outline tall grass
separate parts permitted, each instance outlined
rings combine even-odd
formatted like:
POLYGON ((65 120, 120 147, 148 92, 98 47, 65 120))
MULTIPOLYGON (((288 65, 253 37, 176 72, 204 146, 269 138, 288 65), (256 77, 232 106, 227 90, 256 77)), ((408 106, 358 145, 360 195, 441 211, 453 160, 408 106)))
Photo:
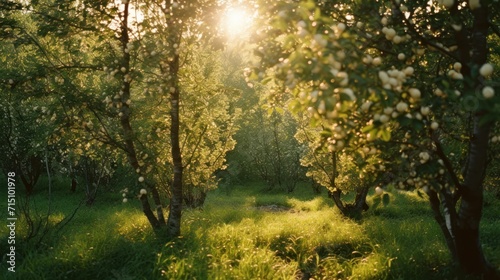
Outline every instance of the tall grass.
MULTIPOLYGON (((310 279, 427 279, 452 279, 456 276, 438 226, 434 222, 426 200, 413 193, 390 192, 391 201, 387 206, 379 205, 365 213, 361 222, 342 218, 327 196, 315 196, 307 186, 300 186, 296 192, 288 195, 264 192, 258 183, 234 187, 230 195, 224 192, 210 192, 203 210, 186 210, 183 215, 182 236, 173 240, 165 240, 153 234, 136 201, 123 204, 118 191, 100 195, 94 206, 81 208, 71 223, 59 232, 47 236, 40 247, 35 248, 21 242, 23 230, 19 230, 18 261, 15 274, 6 272, 5 261, 1 267, 4 279, 310 279)), ((500 266, 498 237, 500 233, 498 217, 500 203, 493 197, 487 197, 482 232, 485 253, 494 264, 500 266)), ((62 187, 54 191, 53 221, 62 219, 71 213, 81 196, 69 194, 62 187)), ((39 191, 35 197, 38 207, 44 208, 47 202, 45 194, 39 191)), ((2 229, 0 238, 2 253, 6 243, 6 232, 2 229)), ((370 194, 368 203, 372 205, 373 194, 370 194)))

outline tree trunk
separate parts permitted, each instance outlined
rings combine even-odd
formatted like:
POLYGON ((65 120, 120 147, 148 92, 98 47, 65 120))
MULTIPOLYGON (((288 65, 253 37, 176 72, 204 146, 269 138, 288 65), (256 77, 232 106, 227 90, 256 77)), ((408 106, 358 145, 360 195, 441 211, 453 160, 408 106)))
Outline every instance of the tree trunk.
POLYGON ((358 188, 356 195, 354 203, 354 208, 360 213, 363 211, 367 211, 369 208, 368 204, 366 202, 366 197, 368 193, 369 188, 367 187, 363 187, 359 189, 358 188))
POLYGON ((444 235, 447 246, 451 254, 454 261, 458 260, 455 243, 454 240, 453 233, 447 223, 441 212, 440 207, 440 201, 436 191, 432 190, 428 192, 430 204, 434 214, 434 217, 444 235))
POLYGON ((336 152, 332 152, 332 166, 331 185, 334 189, 333 191, 329 191, 329 197, 333 199, 336 205, 344 216, 348 217, 357 218, 361 218, 362 211, 366 211, 369 207, 366 202, 366 198, 368 191, 368 187, 364 187, 356 189, 356 194, 354 202, 351 204, 345 204, 341 199, 342 191, 336 187, 335 181, 338 174, 337 169, 337 159, 336 152))
MULTIPOLYGON (((131 96, 130 89, 130 80, 124 78, 123 87, 123 94, 120 101, 122 104, 121 111, 122 115, 120 119, 120 123, 123 131, 125 150, 130 164, 134 170, 139 170, 139 177, 141 174, 141 170, 137 156, 134 140, 134 132, 130 123, 130 109, 127 103, 131 96)), ((130 69, 130 54, 125 50, 129 41, 128 26, 129 3, 127 1, 124 8, 121 35, 120 41, 123 53, 123 58, 122 67, 126 68, 126 73, 129 73, 130 69)), ((160 220, 154 215, 146 195, 141 195, 140 199, 143 211, 153 229, 158 230, 165 224, 164 221, 160 220)), ((155 190, 155 186, 152 186, 153 194, 155 190)), ((163 209, 157 209, 159 213, 163 209)), ((163 215, 159 216, 163 218, 163 215)))
POLYGON ((22 160, 17 160, 18 164, 18 169, 17 173, 18 173, 24 186, 25 186, 26 192, 27 195, 31 195, 36 184, 42 172, 43 168, 40 157, 35 156, 30 156, 24 161, 24 165, 22 160))
POLYGON ((72 178, 70 191, 71 193, 75 193, 77 185, 78 184, 76 179, 74 178, 72 178))
POLYGON ((329 197, 333 199, 335 204, 339 209, 344 216, 348 216, 347 214, 347 210, 344 204, 341 199, 341 197, 342 191, 337 188, 335 188, 334 191, 329 191, 328 193, 329 197))
POLYGON ((157 230, 161 228, 161 225, 157 218, 155 216, 152 210, 148 200, 147 195, 141 195, 140 198, 141 204, 143 211, 143 212, 147 218, 150 224, 154 230, 157 230))
POLYGON ((329 190, 328 192, 328 196, 333 199, 336 205, 344 216, 348 215, 347 214, 347 211, 345 206, 341 199, 341 197, 342 191, 336 187, 336 177, 338 176, 337 167, 337 157, 336 152, 332 152, 331 154, 332 168, 332 173, 330 176, 330 187, 333 188, 333 191, 329 190))
MULTIPOLYGON (((480 277, 484 279, 500 279, 500 276, 486 259, 481 247, 479 230, 483 205, 483 185, 488 159, 487 154, 490 131, 495 123, 481 121, 485 112, 476 109, 473 113, 473 124, 472 133, 470 137, 467 158, 462 172, 464 179, 462 185, 459 181, 437 138, 433 139, 437 149, 437 154, 445 163, 447 169, 452 177, 453 184, 457 189, 457 194, 462 197, 458 211, 456 211, 457 198, 447 190, 443 189, 439 191, 441 197, 439 198, 435 190, 429 191, 430 202, 437 222, 443 232, 450 251, 463 273, 480 277), (443 211, 439 207, 439 199, 442 199, 443 211)), ((483 88, 482 77, 473 72, 474 67, 481 67, 487 60, 488 11, 485 5, 472 11, 474 19, 472 31, 469 35, 464 29, 456 31, 455 37, 459 47, 460 59, 464 66, 461 71, 465 78, 475 81, 473 83, 466 83, 463 90, 470 96, 474 96, 477 89, 483 88)), ((451 12, 452 16, 459 18, 459 10, 455 7, 451 12)))
MULTIPOLYGON (((460 189, 461 199, 454 235, 458 262, 462 270, 467 274, 480 275, 485 279, 498 279, 495 269, 488 263, 483 253, 480 242, 479 229, 483 205, 483 185, 487 163, 487 151, 490 131, 493 125, 493 122, 481 123, 483 111, 476 111, 474 115, 473 132, 470 142, 467 161, 464 172, 464 182, 460 189)), ((461 49, 461 59, 468 58, 468 60, 464 60, 465 64, 481 67, 487 60, 487 54, 488 50, 487 39, 489 25, 488 18, 488 8, 484 5, 472 11, 474 20, 470 38, 460 38, 464 41, 458 42, 461 49), (468 45, 471 46, 469 52, 468 45)), ((467 66, 464 70, 464 77, 475 78, 474 86, 466 86, 466 92, 472 95, 476 89, 483 87, 481 76, 475 77, 467 66)))
POLYGON ((455 237, 456 250, 459 264, 463 271, 468 274, 481 275, 486 279, 495 279, 495 270, 487 261, 483 253, 480 242, 479 233, 479 227, 482 213, 483 201, 483 183, 485 174, 487 159, 487 151, 489 135, 493 123, 480 124, 480 116, 476 115, 474 119, 474 132, 469 151, 468 158, 469 163, 466 170, 466 175, 463 186, 461 191, 462 195, 461 203, 458 212, 457 230, 456 228, 455 237))
MULTIPOLYGON (((171 192, 170 211, 167 223, 167 231, 169 236, 172 237, 179 236, 180 232, 182 209, 182 205, 183 193, 182 184, 183 168, 182 161, 179 138, 179 90, 177 86, 175 86, 170 98, 171 108, 171 127, 170 131, 171 141, 171 150, 173 162, 173 180, 171 186, 171 192)), ((172 73, 177 73, 179 62, 179 57, 176 55, 171 67, 172 73)))
POLYGON ((160 224, 164 225, 166 223, 163 212, 163 209, 160 196, 156 186, 150 186, 151 191, 153 199, 155 203, 157 214, 157 218, 160 224))

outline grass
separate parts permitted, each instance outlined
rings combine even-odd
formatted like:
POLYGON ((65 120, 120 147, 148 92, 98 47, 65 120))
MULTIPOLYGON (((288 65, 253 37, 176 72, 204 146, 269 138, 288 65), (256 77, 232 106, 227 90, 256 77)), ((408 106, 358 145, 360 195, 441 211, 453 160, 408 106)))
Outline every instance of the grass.
MULTIPOLYGON (((310 279, 420 279, 452 279, 456 277, 443 239, 426 201, 413 193, 390 192, 391 202, 386 206, 380 204, 366 212, 361 222, 342 218, 328 197, 314 195, 308 186, 301 186, 292 194, 265 193, 257 182, 243 186, 235 186, 229 196, 223 190, 210 193, 202 210, 186 210, 183 215, 183 236, 169 241, 162 240, 153 234, 136 201, 131 198, 127 204, 122 203, 119 191, 100 193, 94 206, 80 208, 72 222, 58 233, 50 232, 39 246, 24 242, 25 227, 20 220, 17 234, 17 256, 16 273, 7 273, 5 259, 1 265, 3 279, 310 279)), ((487 196, 482 227, 483 248, 489 260, 500 268, 500 249, 498 238, 500 233, 499 210, 500 203, 495 197, 487 196)), ((54 187, 51 223, 56 223, 71 213, 79 202, 83 193, 69 194, 64 181, 54 187)), ((35 196, 37 207, 43 214, 47 206, 46 192, 40 191, 35 196)), ((0 245, 3 253, 7 248, 7 233, 3 227, 0 233, 0 245)), ((371 193, 367 202, 373 206, 371 193)), ((0 207, 7 207, 2 200, 0 207)))

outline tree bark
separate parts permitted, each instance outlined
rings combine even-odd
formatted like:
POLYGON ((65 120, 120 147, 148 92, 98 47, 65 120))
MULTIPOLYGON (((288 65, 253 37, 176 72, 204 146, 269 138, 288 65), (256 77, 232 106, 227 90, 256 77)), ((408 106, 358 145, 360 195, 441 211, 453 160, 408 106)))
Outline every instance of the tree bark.
MULTIPOLYGON (((122 104, 121 111, 122 115, 120 119, 121 128, 122 126, 126 154, 130 164, 134 170, 141 170, 137 156, 134 140, 134 132, 130 122, 130 116, 131 112, 128 104, 127 103, 131 96, 130 89, 131 89, 130 80, 124 78, 123 87, 123 94, 120 101, 122 104)), ((126 68, 126 73, 129 73, 130 69, 130 54, 125 50, 129 41, 128 26, 129 4, 127 0, 124 6, 122 26, 120 42, 121 44, 123 56, 122 67, 126 68)), ((160 220, 154 215, 146 195, 141 195, 140 200, 143 211, 153 229, 156 230, 160 229, 165 223, 160 218, 160 220)), ((152 186, 153 194, 156 189, 152 186)), ((157 209, 159 213, 163 209, 157 209)), ((162 213, 159 217, 163 217, 162 213)), ((139 176, 142 174, 139 171, 139 176)))
MULTIPOLYGON (((171 193, 170 204, 170 211, 167 222, 167 233, 169 237, 179 236, 181 232, 182 202, 183 197, 182 182, 182 174, 183 170, 182 159, 179 136, 179 128, 180 124, 179 115, 179 107, 180 97, 177 74, 179 73, 179 54, 170 54, 173 56, 169 62, 170 72, 174 78, 170 88, 170 142, 171 148, 174 177, 170 186, 171 193)), ((175 37, 176 31, 172 29, 172 34, 170 34, 175 41, 179 40, 175 37)))
POLYGON ((151 191, 152 195, 156 208, 157 214, 157 218, 160 224, 164 225, 166 223, 163 212, 163 209, 160 196, 157 188, 155 187, 157 186, 150 186, 151 191))
MULTIPOLYGON (((486 279, 498 279, 495 269, 487 262, 481 247, 479 229, 482 214, 483 202, 483 185, 487 163, 487 151, 490 131, 493 125, 493 122, 482 123, 481 120, 484 113, 480 110, 474 111, 473 126, 473 131, 469 147, 467 162, 464 172, 464 183, 460 188, 461 198, 461 202, 459 207, 456 231, 454 234, 458 261, 461 268, 466 274, 480 275, 486 279)), ((462 48, 462 58, 467 55, 464 51, 468 50, 467 46, 470 44, 470 61, 469 65, 480 67, 487 61, 487 38, 489 25, 488 20, 488 9, 484 4, 482 6, 473 10, 473 26, 471 35, 468 41, 458 42, 462 48)), ((475 80, 474 86, 465 87, 472 94, 478 88, 482 88, 482 77, 478 76, 475 80)), ((471 69, 466 68, 464 76, 474 78, 471 69)))
POLYGON ((368 187, 364 187, 356 189, 356 194, 354 202, 351 204, 346 204, 341 200, 342 191, 336 187, 336 183, 335 180, 338 175, 337 168, 337 157, 336 152, 332 152, 332 167, 331 181, 331 185, 334 189, 333 191, 329 191, 329 197, 333 199, 336 205, 344 216, 349 217, 360 218, 361 214, 363 210, 367 210, 369 206, 368 206, 366 202, 366 198, 368 191, 368 187))
MULTIPOLYGON (((182 211, 182 204, 183 194, 182 183, 183 169, 179 138, 179 127, 180 123, 179 118, 179 90, 176 85, 173 92, 171 92, 170 100, 171 106, 171 127, 170 131, 171 143, 171 149, 173 164, 173 180, 171 186, 171 193, 172 195, 170 203, 170 211, 167 223, 167 232, 170 237, 180 236, 180 231, 182 211)), ((177 55, 172 63, 173 73, 177 73, 179 62, 179 58, 177 55)))
POLYGON ((333 189, 333 191, 328 190, 330 191, 328 193, 329 197, 333 199, 336 205, 344 216, 347 216, 347 210, 344 204, 341 199, 341 197, 342 191, 336 187, 336 177, 338 176, 337 167, 337 156, 336 152, 332 152, 331 155, 332 169, 332 173, 330 176, 330 185, 333 189))
POLYGON ((34 188, 42 172, 43 168, 40 157, 35 156, 30 156, 24 160, 24 165, 21 159, 16 159, 17 165, 18 171, 17 171, 26 190, 26 193, 28 196, 32 194, 34 188))
POLYGON ((148 221, 154 230, 157 230, 161 228, 161 225, 157 218, 155 216, 152 210, 148 200, 147 195, 141 195, 140 198, 141 204, 143 211, 143 212, 148 220, 148 221))
POLYGON ((363 211, 367 211, 369 208, 368 204, 366 202, 366 197, 368 193, 369 188, 367 187, 363 187, 357 190, 355 200, 353 204, 356 211, 360 213, 363 211))
POLYGON ((487 151, 489 135, 493 123, 480 124, 480 115, 476 115, 474 119, 474 132, 469 151, 468 158, 469 163, 464 180, 461 203, 458 212, 458 219, 455 237, 456 250, 459 263, 464 272, 468 274, 481 275, 486 279, 496 279, 496 271, 487 261, 483 253, 480 242, 479 233, 480 220, 482 215, 483 199, 483 183, 485 174, 487 159, 487 151))
MULTIPOLYGON (((457 213, 455 206, 457 202, 453 195, 444 190, 440 191, 444 209, 442 214, 439 208, 439 199, 435 191, 429 191, 431 206, 435 214, 435 218, 444 233, 450 251, 457 261, 460 268, 465 274, 479 276, 483 279, 499 279, 500 276, 486 259, 481 247, 479 230, 483 205, 483 184, 488 160, 487 151, 490 131, 495 123, 491 122, 483 122, 482 118, 485 112, 478 108, 473 112, 473 126, 468 149, 466 163, 463 169, 463 184, 460 183, 442 149, 438 139, 434 138, 436 144, 438 156, 444 161, 448 171, 451 175, 453 183, 457 189, 457 194, 461 196, 460 206, 457 213)), ((473 96, 477 89, 483 88, 482 77, 472 72, 477 67, 481 67, 487 60, 487 38, 489 25, 488 20, 488 8, 484 5, 472 11, 473 17, 473 23, 472 32, 468 35, 463 28, 455 33, 455 38, 459 47, 460 61, 464 66, 461 71, 465 78, 475 81, 473 83, 466 83, 464 89, 469 96, 473 96)), ((461 11, 455 6, 451 12, 453 17, 459 18, 461 11)))
POLYGON ((440 227, 441 231, 442 231, 445 238, 446 243, 454 261, 458 261, 454 239, 445 219, 442 214, 440 208, 440 201, 437 194, 433 189, 428 192, 430 204, 434 214, 434 218, 440 227))

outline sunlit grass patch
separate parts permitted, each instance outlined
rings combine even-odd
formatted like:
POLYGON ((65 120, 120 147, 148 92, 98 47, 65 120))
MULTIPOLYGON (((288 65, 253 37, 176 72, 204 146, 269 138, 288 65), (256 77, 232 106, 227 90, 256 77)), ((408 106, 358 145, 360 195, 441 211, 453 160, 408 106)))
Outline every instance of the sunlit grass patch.
POLYGON ((330 207, 330 206, 325 200, 325 198, 321 197, 317 197, 311 200, 303 201, 296 198, 289 198, 287 199, 287 203, 293 207, 295 209, 301 211, 316 211, 324 209, 326 207, 330 207))
MULTIPOLYGON (((198 240, 196 253, 192 253, 188 258, 183 257, 175 259, 162 251, 162 271, 164 278, 179 279, 169 273, 167 267, 172 271, 186 269, 192 262, 191 258, 198 258, 200 263, 207 265, 209 279, 295 279, 301 275, 312 274, 323 266, 323 261, 338 255, 339 259, 357 258, 361 259, 365 254, 369 254, 371 250, 359 224, 340 217, 337 212, 326 206, 322 198, 305 200, 278 195, 264 195, 260 201, 263 205, 289 201, 287 205, 296 211, 282 211, 278 212, 260 211, 253 196, 242 200, 236 198, 242 208, 234 209, 235 205, 229 202, 230 208, 223 207, 224 201, 213 198, 212 202, 218 201, 218 208, 208 204, 203 211, 191 211, 185 216, 186 226, 194 236, 186 237, 183 242, 192 238, 198 240), (349 244, 351 250, 347 252, 342 251, 343 244, 349 244)), ((198 268, 191 269, 188 275, 195 277, 208 276, 198 268)))
MULTIPOLYGON (((422 219, 426 212, 415 216, 418 221, 400 219, 397 215, 412 216, 411 200, 418 204, 426 202, 417 196, 400 193, 391 194, 391 204, 375 209, 365 215, 369 218, 360 223, 341 217, 336 210, 329 207, 322 197, 309 200, 281 195, 263 195, 263 199, 256 196, 248 197, 244 200, 237 199, 243 207, 238 211, 232 213, 233 219, 221 218, 228 215, 228 209, 222 210, 223 206, 217 207, 205 207, 212 212, 208 216, 219 216, 219 218, 206 220, 206 224, 197 224, 207 232, 200 235, 202 240, 206 240, 206 247, 210 251, 209 274, 219 279, 235 279, 249 276, 242 271, 256 272, 251 256, 259 255, 261 259, 266 256, 261 272, 268 268, 267 263, 272 262, 275 267, 291 267, 295 269, 293 273, 283 274, 281 279, 293 277, 313 276, 318 279, 346 278, 353 279, 384 279, 390 274, 401 275, 412 275, 407 272, 406 266, 411 265, 418 268, 411 271, 422 274, 422 267, 413 263, 419 258, 426 263, 435 264, 427 270, 430 275, 436 275, 432 270, 442 270, 441 265, 446 258, 446 251, 440 239, 432 243, 427 242, 419 249, 414 249, 415 240, 420 240, 427 234, 432 234, 431 241, 439 237, 439 232, 432 232, 432 219, 422 219), (295 211, 268 212, 258 211, 249 206, 258 205, 258 201, 264 205, 285 203, 295 211), (420 256, 433 248, 439 248, 437 255, 420 256), (398 225, 391 225, 394 221, 391 216, 398 220, 398 225), (411 210, 410 213, 400 213, 405 210, 411 210)), ((254 278, 260 274, 261 279, 277 279, 264 277, 265 273, 259 274, 253 273, 254 278)))
POLYGON ((257 222, 257 232, 256 245, 269 248, 275 255, 286 262, 295 264, 300 270, 296 273, 307 274, 312 274, 321 267, 323 260, 333 257, 345 258, 350 257, 361 257, 365 252, 355 256, 351 254, 362 246, 366 245, 367 240, 364 237, 360 226, 352 221, 346 220, 340 217, 331 209, 304 213, 286 213, 268 214, 257 222), (348 247, 353 249, 348 252, 342 252, 341 248, 346 243, 348 247))
POLYGON ((288 197, 285 195, 281 194, 270 194, 272 195, 259 196, 255 197, 254 204, 254 206, 260 206, 275 205, 288 208, 292 206, 289 201, 288 197))
POLYGON ((237 224, 212 224, 210 220, 205 220, 206 230, 200 228, 187 237, 181 238, 168 243, 159 255, 158 261, 156 265, 161 277, 167 279, 291 279, 296 270, 295 266, 285 263, 264 246, 256 246, 253 233, 257 227, 254 220, 246 218, 237 224))
MULTIPOLYGON (((413 278, 437 279, 449 272, 445 269, 450 266, 450 257, 440 230, 433 218, 432 214, 424 197, 420 197, 416 192, 407 192, 393 191, 391 195, 391 203, 385 206, 373 209, 365 217, 363 221, 365 232, 370 239, 377 243, 378 252, 386 259, 385 269, 392 275, 398 275, 404 279, 413 278)), ((382 268, 379 263, 379 270, 382 268)))
POLYGON ((125 238, 131 241, 147 241, 154 237, 154 233, 151 231, 151 227, 148 222, 147 219, 142 212, 138 211, 138 209, 133 209, 136 211, 129 211, 131 210, 115 212, 113 218, 116 229, 116 233, 125 238))
POLYGON ((384 193, 384 195, 388 195, 388 202, 386 205, 380 201, 380 197, 376 195, 371 195, 367 197, 367 202, 370 206, 370 210, 364 215, 365 219, 371 215, 378 216, 389 219, 403 219, 412 218, 417 216, 428 217, 432 217, 432 212, 429 206, 428 200, 426 200, 425 195, 420 196, 417 191, 401 191, 393 189, 384 193))

